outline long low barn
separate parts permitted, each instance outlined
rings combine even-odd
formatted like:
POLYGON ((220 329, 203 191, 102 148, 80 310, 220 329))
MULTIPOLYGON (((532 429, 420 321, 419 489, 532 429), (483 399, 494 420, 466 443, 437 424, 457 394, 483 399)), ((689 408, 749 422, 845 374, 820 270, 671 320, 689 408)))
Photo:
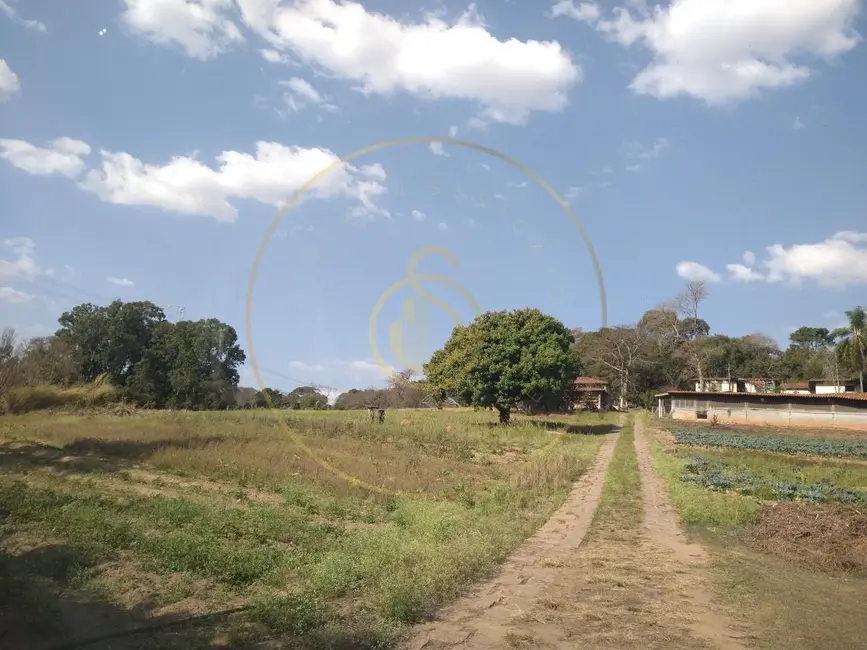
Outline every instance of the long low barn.
POLYGON ((657 395, 659 416, 683 420, 712 420, 715 416, 718 422, 832 426, 867 430, 867 393, 812 394, 700 392, 673 390, 657 395))

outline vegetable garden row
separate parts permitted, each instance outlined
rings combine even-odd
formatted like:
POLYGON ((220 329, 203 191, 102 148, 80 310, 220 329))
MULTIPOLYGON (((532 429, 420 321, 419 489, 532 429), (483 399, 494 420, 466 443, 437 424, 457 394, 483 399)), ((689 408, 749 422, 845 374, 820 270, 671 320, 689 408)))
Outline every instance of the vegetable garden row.
POLYGON ((788 475, 763 476, 747 467, 740 467, 721 462, 710 461, 702 457, 694 457, 684 468, 685 473, 680 479, 685 482, 690 482, 713 491, 722 492, 733 492, 766 500, 796 500, 829 502, 867 506, 867 492, 839 486, 829 479, 825 478, 810 482, 805 481, 799 467, 791 467, 788 475))
POLYGON ((800 453, 831 457, 844 457, 867 458, 867 440, 852 440, 818 439, 777 436, 753 436, 733 433, 725 430, 686 430, 676 429, 672 431, 677 443, 683 445, 733 448, 790 454, 800 453))

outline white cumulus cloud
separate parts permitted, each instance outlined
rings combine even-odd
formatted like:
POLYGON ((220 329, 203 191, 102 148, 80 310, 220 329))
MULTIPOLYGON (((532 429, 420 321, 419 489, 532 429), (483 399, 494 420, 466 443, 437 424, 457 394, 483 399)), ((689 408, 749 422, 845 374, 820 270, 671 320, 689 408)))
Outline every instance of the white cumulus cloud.
POLYGON ((411 213, 412 216, 415 220, 420 222, 425 220, 426 219, 426 215, 422 212, 416 209, 414 209, 411 213))
POLYGON ((558 42, 494 37, 473 5, 455 20, 448 22, 430 12, 422 20, 413 22, 375 12, 358 2, 331 0, 198 0, 124 0, 128 8, 122 18, 128 26, 156 43, 180 45, 190 56, 204 59, 224 51, 243 38, 237 26, 241 21, 269 45, 259 52, 268 60, 284 62, 287 57, 348 82, 365 94, 388 95, 398 91, 429 99, 463 99, 480 105, 482 120, 522 124, 533 111, 560 111, 568 104, 567 91, 582 80, 582 70, 558 42))
POLYGON ((623 46, 642 45, 652 53, 653 61, 633 78, 630 88, 636 93, 665 98, 686 94, 714 105, 747 99, 761 90, 779 88, 801 83, 811 76, 816 60, 830 60, 853 49, 861 39, 853 26, 860 0, 672 0, 665 5, 657 4, 651 8, 644 3, 632 3, 632 7, 616 7, 609 17, 594 16, 592 10, 562 10, 558 15, 569 16, 592 24, 595 29, 623 46))
POLYGON ((431 152, 438 156, 448 156, 444 149, 443 143, 440 141, 433 141, 429 144, 429 148, 431 152))
POLYGON ((325 370, 325 367, 321 364, 310 364, 302 361, 294 360, 289 362, 289 366, 294 370, 298 370, 308 372, 321 372, 325 370))
MULTIPOLYGON (((778 243, 766 247, 764 259, 760 260, 750 250, 743 254, 743 263, 734 263, 725 265, 733 281, 744 282, 787 283, 793 285, 800 285, 806 282, 812 282, 821 287, 834 288, 844 288, 850 286, 867 285, 867 233, 849 230, 838 232, 821 242, 786 245, 778 243)), ((717 275, 703 265, 693 262, 683 262, 678 267, 678 274, 689 279, 708 279, 717 275)))
MULTIPOLYGON (((164 211, 212 217, 220 221, 233 222, 239 214, 230 199, 251 199, 274 206, 282 206, 295 191, 315 175, 341 160, 328 149, 299 147, 259 141, 253 154, 229 150, 217 155, 217 167, 209 166, 197 159, 194 154, 174 157, 162 164, 147 163, 126 152, 100 151, 101 165, 89 170, 78 184, 80 188, 97 196, 103 201, 119 205, 154 207, 164 211)), ((379 163, 356 166, 340 164, 318 179, 303 198, 345 197, 355 202, 351 215, 358 217, 391 216, 376 202, 386 191, 386 172, 379 163)), ((92 150, 86 143, 68 138, 57 138, 45 149, 21 140, 0 140, 0 158, 31 174, 44 175, 56 173, 71 177, 78 176, 85 168, 84 157, 92 150)))
POLYGON ((129 288, 134 287, 134 282, 126 278, 109 276, 106 279, 107 282, 116 286, 129 288))
POLYGON ((0 301, 5 301, 14 304, 24 304, 32 301, 36 297, 31 294, 8 287, 2 286, 0 289, 0 301))
POLYGON ((715 283, 721 280, 720 276, 709 268, 699 263, 691 261, 684 261, 677 264, 676 269, 677 274, 682 278, 689 281, 715 283))
POLYGON ((40 21, 32 19, 24 19, 19 17, 13 5, 16 0, 0 0, 0 12, 6 14, 10 19, 36 31, 44 33, 48 31, 45 24, 40 21))
POLYGON ((363 359, 349 362, 346 364, 347 374, 352 377, 357 381, 368 381, 386 378, 396 370, 392 367, 387 365, 385 367, 373 359, 363 359))
POLYGON ((35 175, 45 175, 58 174, 70 177, 76 176, 83 171, 86 165, 84 159, 91 151, 90 146, 79 140, 66 137, 54 139, 47 147, 39 147, 28 142, 20 140, 0 139, 0 158, 20 169, 35 175))
POLYGON ((764 280, 765 278, 761 273, 757 272, 749 266, 737 263, 732 264, 727 264, 726 267, 732 278, 737 281, 746 282, 751 282, 764 280))
POLYGON ((627 157, 634 162, 625 166, 626 170, 632 172, 639 172, 647 162, 661 158, 671 147, 669 140, 664 137, 660 137, 651 146, 645 146, 638 142, 632 142, 627 145, 627 157))
POLYGON ((851 231, 842 231, 821 242, 791 245, 775 244, 766 248, 768 258, 761 263, 767 269, 766 276, 768 282, 787 282, 798 284, 807 281, 812 281, 821 286, 841 288, 852 285, 867 285, 867 233, 851 231))
POLYGON ((260 55, 269 63, 287 63, 288 59, 284 55, 277 51, 269 48, 264 48, 259 50, 260 55))
POLYGON ((0 102, 6 101, 14 95, 19 93, 21 89, 19 78, 11 69, 4 59, 0 59, 0 102))
POLYGON ((206 60, 228 50, 231 46, 244 40, 239 28, 226 14, 234 9, 232 0, 124 0, 125 10, 121 15, 121 21, 132 31, 157 44, 179 46, 191 57, 206 60))
POLYGON ((307 81, 301 78, 295 77, 280 83, 284 90, 284 101, 291 111, 297 112, 308 106, 319 106, 326 110, 332 111, 337 110, 336 106, 328 101, 307 81))
POLYGON ((0 259, 0 279, 18 279, 31 280, 39 276, 51 274, 39 265, 36 254, 36 246, 34 240, 24 237, 17 237, 3 240, 3 247, 10 249, 14 256, 12 259, 0 259))
POLYGON ((584 22, 594 22, 600 18, 600 11, 598 5, 592 2, 577 3, 572 0, 561 0, 553 5, 550 15, 555 18, 561 16, 566 16, 584 22))

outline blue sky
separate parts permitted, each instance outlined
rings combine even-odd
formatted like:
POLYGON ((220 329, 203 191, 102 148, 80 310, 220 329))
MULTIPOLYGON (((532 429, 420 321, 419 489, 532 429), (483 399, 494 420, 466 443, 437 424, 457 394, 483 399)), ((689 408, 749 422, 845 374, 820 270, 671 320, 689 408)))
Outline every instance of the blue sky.
MULTIPOLYGON (((434 252, 421 261, 416 272, 447 277, 471 294, 481 310, 537 306, 575 328, 630 323, 680 290, 686 279, 707 279, 711 293, 702 310, 715 332, 739 335, 761 331, 784 343, 790 330, 802 324, 837 326, 843 310, 867 301, 867 182, 867 47, 860 41, 866 25, 859 0, 678 0, 658 6, 639 0, 600 3, 448 2, 410 9, 394 0, 364 2, 247 0, 124 0, 96 3, 0 0, 0 323, 28 336, 51 333, 62 310, 80 302, 145 299, 164 305, 171 319, 217 317, 235 326, 249 355, 245 317, 247 288, 257 251, 282 206, 302 184, 343 156, 383 141, 415 137, 453 137, 499 150, 539 175, 570 203, 598 255, 607 293, 607 314, 603 314, 592 260, 579 231, 556 200, 523 172, 476 150, 449 144, 402 144, 362 155, 319 179, 279 222, 261 260, 252 297, 251 336, 265 383, 288 389, 300 381, 342 390, 384 383, 370 344, 371 312, 383 291, 406 276, 410 257, 427 246, 451 250, 459 265, 434 252)), ((413 363, 443 343, 453 323, 449 314, 417 297, 413 363)), ((386 301, 373 332, 385 365, 402 365, 390 346, 389 325, 398 322, 412 289, 404 285, 386 301)), ((465 323, 473 309, 454 287, 430 281, 423 288, 450 305, 465 323)), ((256 384, 248 363, 242 383, 256 384)))

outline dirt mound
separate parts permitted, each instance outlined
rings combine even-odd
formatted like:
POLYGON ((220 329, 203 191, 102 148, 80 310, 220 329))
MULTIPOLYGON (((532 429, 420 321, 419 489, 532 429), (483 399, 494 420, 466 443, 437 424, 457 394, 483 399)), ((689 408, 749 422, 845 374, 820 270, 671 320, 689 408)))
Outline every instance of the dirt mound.
POLYGON ((783 502, 761 509, 754 531, 756 543, 760 549, 791 560, 806 564, 825 571, 843 571, 867 575, 867 514, 853 507, 836 505, 783 502))

